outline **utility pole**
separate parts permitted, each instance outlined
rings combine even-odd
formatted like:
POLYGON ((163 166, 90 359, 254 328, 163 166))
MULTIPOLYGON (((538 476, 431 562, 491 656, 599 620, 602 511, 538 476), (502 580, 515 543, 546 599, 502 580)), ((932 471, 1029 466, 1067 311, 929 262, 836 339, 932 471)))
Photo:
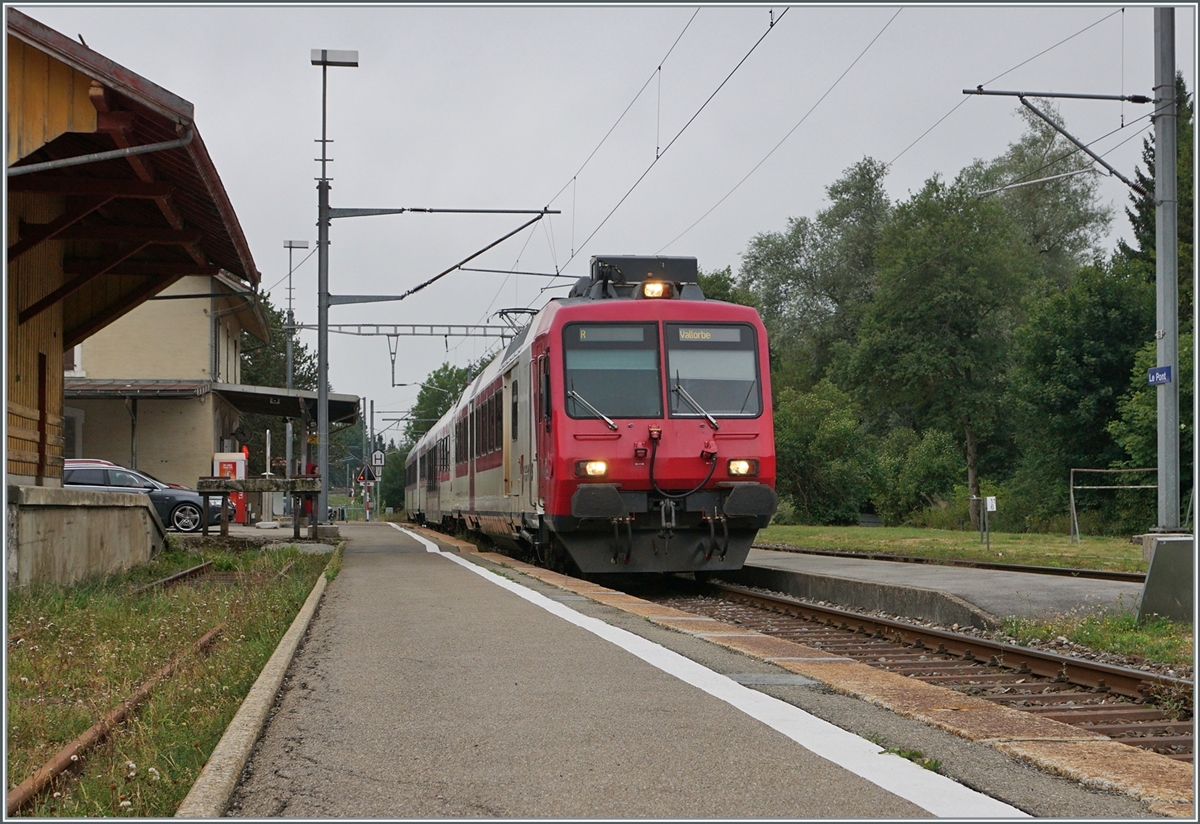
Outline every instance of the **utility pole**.
POLYGON ((1180 458, 1178 339, 1177 142, 1177 125, 1174 8, 1161 7, 1154 9, 1155 52, 1155 149, 1157 364, 1159 370, 1167 367, 1167 382, 1157 384, 1158 466, 1158 532, 1177 532, 1180 525, 1179 462, 1180 458))
POLYGON ((322 67, 322 107, 321 146, 321 176, 318 180, 318 383, 317 391, 318 399, 317 467, 321 480, 321 490, 318 498, 317 523, 328 523, 328 500, 330 483, 329 466, 328 349, 328 312, 330 303, 328 266, 330 209, 329 200, 330 181, 327 175, 327 146, 329 142, 326 131, 327 91, 327 71, 329 66, 358 67, 358 51, 314 49, 311 53, 311 63, 322 67))

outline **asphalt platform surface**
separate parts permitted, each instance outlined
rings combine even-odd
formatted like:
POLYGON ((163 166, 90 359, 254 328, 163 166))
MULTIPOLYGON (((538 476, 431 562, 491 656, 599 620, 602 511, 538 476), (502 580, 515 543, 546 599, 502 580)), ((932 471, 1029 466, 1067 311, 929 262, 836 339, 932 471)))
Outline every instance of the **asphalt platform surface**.
POLYGON ((979 810, 1058 817, 1147 817, 1147 807, 1126 795, 1090 789, 910 718, 902 717, 756 659, 509 570, 466 552, 447 558, 386 524, 340 524, 348 544, 340 573, 329 585, 225 815, 249 817, 526 818, 856 818, 976 817, 979 810), (954 783, 892 755, 873 751, 862 769, 837 764, 717 696, 505 588, 492 575, 513 580, 587 620, 595 619, 666 648, 792 709, 797 707, 846 731, 937 757, 954 783), (891 792, 872 776, 879 766, 900 771, 902 782, 930 790, 891 792), (990 807, 989 795, 1013 807, 990 807))
MULTIPOLYGON (((1098 612, 1113 614, 1136 614, 1144 584, 1065 576, 850 558, 758 549, 752 549, 746 562, 748 566, 757 566, 825 577, 842 581, 860 581, 900 588, 914 588, 952 594, 996 617, 1016 616, 1037 617, 1098 612)), ((838 602, 853 605, 852 599, 838 602)))

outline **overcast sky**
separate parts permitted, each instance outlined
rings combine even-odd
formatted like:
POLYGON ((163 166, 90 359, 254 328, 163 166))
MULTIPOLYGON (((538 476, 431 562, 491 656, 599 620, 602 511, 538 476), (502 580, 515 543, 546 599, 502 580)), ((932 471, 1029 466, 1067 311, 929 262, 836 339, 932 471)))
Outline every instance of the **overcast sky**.
MULTIPOLYGON (((22 11, 193 103, 198 128, 226 187, 274 304, 286 307, 287 239, 315 242, 322 72, 308 60, 312 48, 358 50, 360 68, 329 68, 328 122, 334 207, 561 209, 467 265, 482 268, 585 275, 592 254, 694 255, 703 269, 740 268, 742 254, 756 233, 785 230, 789 216, 811 216, 826 205, 825 189, 864 156, 892 164, 885 185, 894 201, 905 198, 936 172, 949 179, 975 159, 994 159, 1022 134, 1016 98, 963 96, 963 88, 1126 95, 1153 93, 1153 7, 945 6, 711 6, 413 7, 403 6, 15 6, 22 11)), ((400 294, 522 225, 521 216, 407 215, 336 220, 331 228, 330 291, 335 294, 400 294)), ((499 308, 541 306, 571 280, 456 272, 402 302, 332 307, 330 323, 492 323, 499 308)), ((1059 100, 1064 126, 1130 178, 1139 162, 1150 107, 1119 102, 1059 100)), ((380 411, 408 409, 418 387, 393 388, 387 339, 330 335, 333 390, 375 400, 377 430, 387 426, 380 411)), ((404 338, 399 341, 395 382, 418 382, 444 361, 463 366, 489 349, 486 339, 404 338)), ((296 254, 294 306, 300 322, 316 323, 316 257, 296 254)), ((1175 13, 1177 62, 1191 91, 1195 89, 1195 8, 1180 7, 1175 13)), ((1105 176, 1100 193, 1115 214, 1107 247, 1128 234, 1125 184, 1105 176)), ((302 340, 315 350, 316 332, 301 332, 302 340)))

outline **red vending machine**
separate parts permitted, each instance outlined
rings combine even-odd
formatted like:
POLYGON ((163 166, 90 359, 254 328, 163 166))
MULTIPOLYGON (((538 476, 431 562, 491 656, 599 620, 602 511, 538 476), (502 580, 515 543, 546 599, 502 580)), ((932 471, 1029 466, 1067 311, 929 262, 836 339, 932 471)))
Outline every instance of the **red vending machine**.
MULTIPOLYGON (((213 476, 241 480, 246 478, 247 456, 241 452, 234 453, 214 453, 213 476)), ((234 492, 229 494, 229 500, 232 505, 231 522, 245 524, 247 519, 245 492, 234 492)))

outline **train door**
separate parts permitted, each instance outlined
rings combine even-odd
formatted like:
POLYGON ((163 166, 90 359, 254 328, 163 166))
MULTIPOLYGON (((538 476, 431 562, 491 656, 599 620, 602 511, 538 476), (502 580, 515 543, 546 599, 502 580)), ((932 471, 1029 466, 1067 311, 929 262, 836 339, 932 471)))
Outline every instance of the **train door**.
POLYGON ((533 492, 539 511, 544 511, 546 491, 549 487, 553 469, 553 441, 551 436, 552 408, 550 354, 548 346, 539 355, 536 362, 536 372, 538 403, 532 446, 535 450, 536 464, 534 476, 536 480, 536 488, 533 492))
POLYGON ((545 341, 535 341, 532 350, 529 373, 529 386, 530 408, 526 419, 528 423, 528 446, 530 458, 528 470, 528 506, 535 510, 539 505, 538 494, 540 470, 539 440, 538 435, 543 424, 541 416, 543 406, 541 400, 542 387, 540 375, 545 357, 545 341))
POLYGON ((502 451, 503 481, 503 493, 506 499, 505 509, 509 508, 510 502, 506 500, 513 494, 515 474, 514 469, 517 458, 516 444, 510 433, 515 434, 514 422, 516 418, 516 393, 518 381, 515 380, 516 372, 515 367, 506 373, 503 380, 503 391, 500 402, 501 430, 500 444, 502 451))
POLYGON ((467 449, 468 473, 468 510, 471 515, 475 515, 475 459, 477 455, 478 435, 477 427, 478 423, 475 401, 471 399, 468 404, 467 449))
POLYGON ((430 517, 440 522, 440 494, 439 475, 441 464, 441 457, 442 449, 440 440, 435 440, 427 455, 428 467, 427 492, 427 512, 430 517))

